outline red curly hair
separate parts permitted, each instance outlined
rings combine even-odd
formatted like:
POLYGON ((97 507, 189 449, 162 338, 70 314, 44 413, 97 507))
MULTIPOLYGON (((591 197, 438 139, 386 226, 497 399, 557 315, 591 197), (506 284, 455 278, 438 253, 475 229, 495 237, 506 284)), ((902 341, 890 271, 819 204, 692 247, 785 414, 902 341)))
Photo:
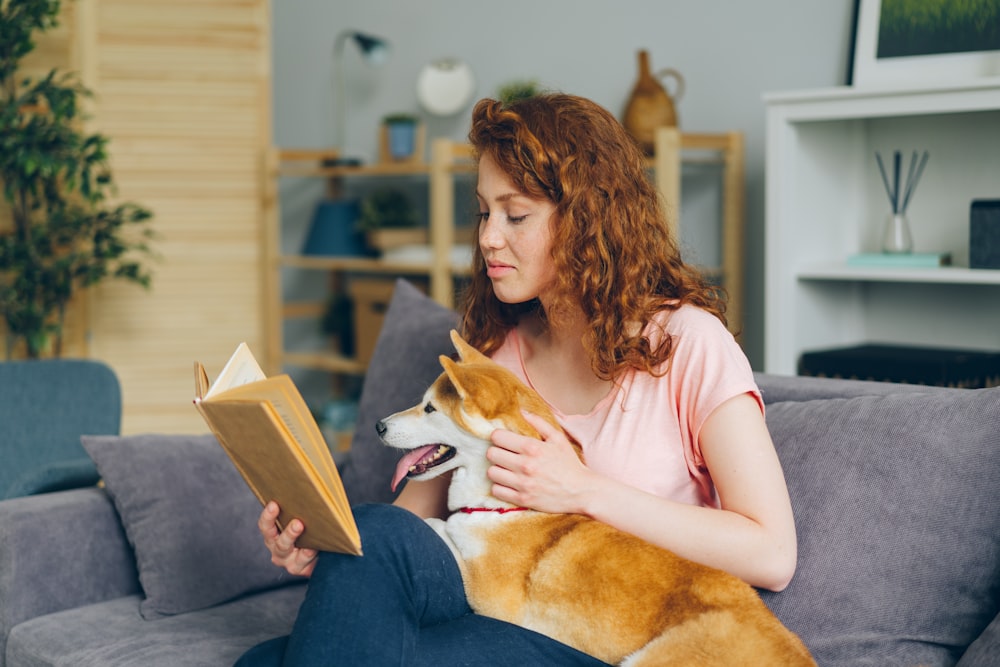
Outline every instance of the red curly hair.
MULTIPOLYGON (((690 303, 708 310, 725 323, 724 293, 682 260, 677 240, 672 237, 660 198, 649 178, 643 154, 615 117, 596 103, 577 96, 552 93, 504 104, 490 99, 479 100, 474 109, 469 137, 477 159, 488 155, 519 190, 530 197, 548 200, 556 205, 552 234, 552 256, 557 276, 553 303, 541 315, 550 323, 566 308, 580 308, 590 324, 582 342, 591 354, 593 371, 602 379, 613 379, 629 368, 662 373, 674 343, 669 336, 657 336, 655 347, 643 332, 656 313, 690 303)), ((523 314, 542 308, 537 301, 521 304, 505 304, 495 297, 480 247, 474 251, 471 283, 464 294, 463 337, 487 355, 496 350, 523 314)))

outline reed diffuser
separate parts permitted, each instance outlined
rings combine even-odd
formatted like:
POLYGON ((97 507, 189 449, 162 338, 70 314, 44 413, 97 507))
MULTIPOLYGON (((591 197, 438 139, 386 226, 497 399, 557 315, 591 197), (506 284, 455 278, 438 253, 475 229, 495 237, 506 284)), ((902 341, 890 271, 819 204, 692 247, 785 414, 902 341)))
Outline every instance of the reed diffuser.
POLYGON ((891 208, 891 214, 887 217, 882 239, 882 252, 889 254, 910 254, 913 250, 913 240, 908 221, 906 211, 929 157, 929 152, 925 150, 919 158, 917 151, 913 151, 907 170, 906 179, 901 191, 902 154, 897 149, 893 154, 893 166, 891 183, 881 154, 876 150, 875 156, 891 208))

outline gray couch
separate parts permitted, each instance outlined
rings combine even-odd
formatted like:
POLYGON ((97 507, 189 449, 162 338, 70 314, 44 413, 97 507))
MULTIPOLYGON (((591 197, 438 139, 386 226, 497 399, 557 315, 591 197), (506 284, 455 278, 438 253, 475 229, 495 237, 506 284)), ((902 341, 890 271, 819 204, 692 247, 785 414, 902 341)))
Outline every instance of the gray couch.
MULTIPOLYGON (((761 593, 768 605, 804 639, 821 665, 995 665, 1000 663, 1000 425, 1000 389, 969 391, 760 375, 758 380, 768 404, 767 416, 788 480, 799 532, 799 566, 793 583, 781 594, 761 593)), ((289 631, 305 586, 271 565, 253 526, 259 507, 210 436, 148 435, 83 439, 107 486, 0 501, 0 666, 46 665, 227 665, 254 643, 289 631)), ((414 402, 438 371, 437 354, 450 351, 446 332, 455 322, 454 314, 433 304, 405 283, 400 283, 389 309, 363 391, 355 447, 342 469, 349 496, 356 502, 387 501, 392 452, 378 445, 370 425, 375 419, 414 402)))

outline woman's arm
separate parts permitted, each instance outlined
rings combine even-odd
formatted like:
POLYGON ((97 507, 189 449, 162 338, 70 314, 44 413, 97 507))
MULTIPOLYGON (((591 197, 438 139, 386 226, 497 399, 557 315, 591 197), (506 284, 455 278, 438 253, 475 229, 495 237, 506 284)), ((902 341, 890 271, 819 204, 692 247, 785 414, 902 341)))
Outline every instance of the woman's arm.
MULTIPOLYGON (((278 530, 277 521, 279 506, 273 501, 265 506, 258 519, 258 528, 271 555, 271 562, 286 569, 290 574, 309 577, 314 569, 317 555, 316 550, 297 547, 296 542, 304 530, 304 524, 298 519, 292 519, 283 531, 278 530)), ((447 489, 451 475, 442 476, 426 482, 409 482, 394 503, 424 518, 435 517, 443 518, 447 516, 447 489)))
POLYGON ((759 406, 749 394, 732 398, 713 411, 702 428, 699 443, 720 499, 721 509, 693 506, 664 499, 595 473, 582 464, 561 432, 537 417, 528 416, 545 442, 503 431, 495 431, 488 457, 494 465, 488 474, 495 483, 494 494, 503 500, 543 511, 585 514, 694 561, 727 571, 755 586, 777 591, 787 586, 794 572, 796 560, 796 539, 793 517, 783 474, 759 406))

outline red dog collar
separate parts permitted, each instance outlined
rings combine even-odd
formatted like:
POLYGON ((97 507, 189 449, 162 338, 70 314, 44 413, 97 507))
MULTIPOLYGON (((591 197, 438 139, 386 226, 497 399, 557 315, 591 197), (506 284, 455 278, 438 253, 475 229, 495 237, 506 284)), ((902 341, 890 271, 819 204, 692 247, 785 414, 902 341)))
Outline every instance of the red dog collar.
POLYGON ((494 512, 502 514, 510 512, 526 511, 530 508, 524 507, 498 508, 479 507, 462 507, 457 510, 463 513, 470 514, 477 512, 494 512))

